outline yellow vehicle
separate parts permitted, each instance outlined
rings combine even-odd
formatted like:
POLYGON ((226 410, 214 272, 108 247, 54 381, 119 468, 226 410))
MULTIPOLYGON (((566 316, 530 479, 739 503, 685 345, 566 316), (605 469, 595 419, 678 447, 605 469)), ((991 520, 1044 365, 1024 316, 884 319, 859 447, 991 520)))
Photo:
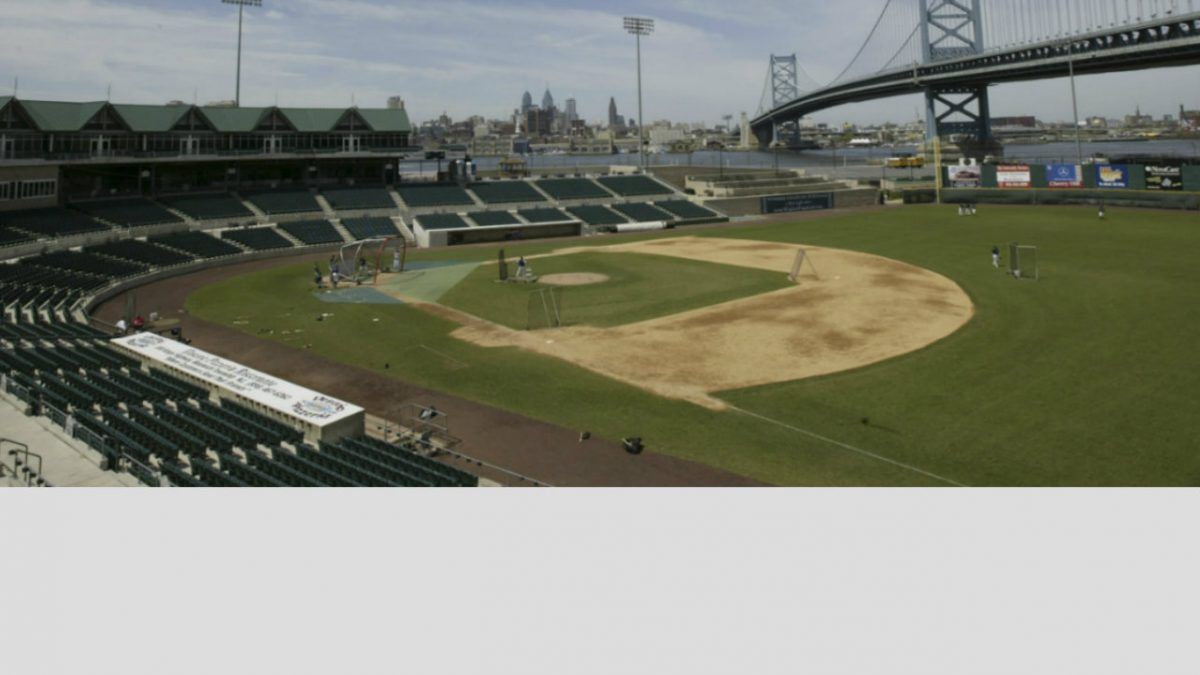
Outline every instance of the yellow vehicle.
POLYGON ((926 164, 923 156, 907 154, 901 154, 887 159, 886 164, 887 168, 923 168, 926 164))

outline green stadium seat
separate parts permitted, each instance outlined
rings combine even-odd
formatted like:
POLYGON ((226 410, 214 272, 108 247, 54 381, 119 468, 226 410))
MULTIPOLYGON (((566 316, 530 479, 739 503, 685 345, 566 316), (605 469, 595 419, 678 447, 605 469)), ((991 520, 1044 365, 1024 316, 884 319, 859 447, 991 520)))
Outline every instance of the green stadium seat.
POLYGON ((560 210, 552 208, 543 208, 541 209, 525 209, 518 211, 519 215, 531 223, 569 222, 575 219, 560 210))
POLYGON ((641 175, 623 175, 621 176, 605 176, 597 179, 600 184, 621 196, 626 197, 666 194, 672 194, 674 190, 647 176, 641 175))
POLYGON ((475 212, 468 214, 469 218, 477 225, 482 227, 518 225, 520 222, 514 215, 507 211, 485 211, 481 212, 475 212))
POLYGON ((323 220, 306 220, 278 224, 278 227, 307 245, 315 245, 335 243, 344 243, 344 239, 330 222, 323 220))
POLYGON ((573 178, 571 179, 549 179, 536 181, 537 186, 556 200, 608 199, 612 198, 612 194, 590 179, 573 178))
POLYGON ((474 205, 475 203, 465 190, 457 186, 432 184, 407 184, 397 187, 396 191, 404 202, 411 208, 418 208, 465 205, 474 205))
POLYGON ((483 201, 489 204, 495 204, 545 202, 545 198, 525 181, 510 181, 482 182, 475 183, 470 186, 471 191, 483 201))
POLYGON ((461 217, 456 214, 428 214, 415 217, 416 223, 425 230, 454 229, 464 229, 470 227, 468 223, 461 217))
POLYGON ((625 216, 606 207, 593 205, 591 206, 578 206, 567 209, 570 214, 587 224, 591 226, 609 226, 629 223, 629 220, 625 216))
POLYGON ((657 222, 659 221, 670 222, 676 219, 674 215, 666 211, 659 209, 648 203, 633 203, 629 204, 619 204, 612 206, 616 210, 629 218, 634 222, 657 222))
POLYGON ((253 218, 254 215, 239 198, 227 193, 218 194, 177 196, 161 198, 162 202, 168 206, 198 220, 215 220, 241 218, 253 218))
POLYGON ((279 249, 291 248, 295 246, 272 227, 261 227, 222 231, 221 238, 236 242, 254 251, 274 250, 279 249))

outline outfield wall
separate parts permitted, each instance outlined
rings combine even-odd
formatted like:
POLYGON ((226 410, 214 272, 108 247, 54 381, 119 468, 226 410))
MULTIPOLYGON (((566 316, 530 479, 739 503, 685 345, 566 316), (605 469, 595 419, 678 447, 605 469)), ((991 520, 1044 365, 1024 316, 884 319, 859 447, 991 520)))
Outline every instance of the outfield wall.
MULTIPOLYGON (((722 199, 711 199, 704 201, 703 205, 715 209, 732 217, 763 215, 762 205, 764 197, 783 197, 788 196, 792 193, 780 193, 782 194, 722 199)), ((824 193, 833 195, 833 209, 839 209, 878 205, 879 191, 873 188, 855 188, 857 189, 840 190, 824 193)), ((810 195, 816 193, 796 193, 810 195)))

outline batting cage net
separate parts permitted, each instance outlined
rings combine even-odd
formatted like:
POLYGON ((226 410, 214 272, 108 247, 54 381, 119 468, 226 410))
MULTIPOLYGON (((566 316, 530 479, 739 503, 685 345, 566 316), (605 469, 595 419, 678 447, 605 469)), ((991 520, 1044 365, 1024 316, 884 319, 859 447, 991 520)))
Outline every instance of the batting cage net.
POLYGON ((526 330, 541 330, 562 327, 564 289, 560 287, 547 287, 530 292, 528 296, 527 309, 526 330))
POLYGON ((1022 245, 1012 242, 1009 246, 1009 273, 1015 278, 1019 279, 1040 280, 1040 275, 1038 256, 1038 247, 1030 245, 1022 245))
POLYGON ((398 273, 403 271, 406 260, 407 244, 401 237, 386 237, 361 240, 343 245, 340 250, 339 258, 340 272, 343 278, 358 284, 366 283, 377 284, 380 273, 398 273))

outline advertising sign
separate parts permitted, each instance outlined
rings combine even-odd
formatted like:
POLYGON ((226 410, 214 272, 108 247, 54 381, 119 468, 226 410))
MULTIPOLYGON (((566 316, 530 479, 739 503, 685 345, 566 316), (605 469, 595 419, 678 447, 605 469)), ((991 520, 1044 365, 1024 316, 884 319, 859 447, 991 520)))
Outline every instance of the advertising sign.
POLYGON ((1156 165, 1145 165, 1146 189, 1153 190, 1165 190, 1178 191, 1183 189, 1182 172, 1182 166, 1156 165))
POLYGON ((1130 184, 1130 175, 1128 165, 1096 165, 1097 188, 1128 188, 1130 184))
POLYGON ((767 214, 819 210, 832 209, 834 205, 834 197, 832 193, 813 193, 792 195, 763 197, 761 201, 762 213, 767 214))
POLYGON ((1001 165, 997 167, 997 185, 1001 188, 1027 188, 1031 187, 1031 173, 1029 165, 1001 165))
POLYGON ((1078 165, 1052 164, 1046 166, 1047 172, 1047 179, 1048 187, 1053 188, 1083 188, 1083 183, 1082 168, 1078 165))
POLYGON ((948 167, 948 174, 950 186, 956 188, 977 188, 982 186, 982 179, 980 167, 976 166, 960 165, 953 165, 948 167))

